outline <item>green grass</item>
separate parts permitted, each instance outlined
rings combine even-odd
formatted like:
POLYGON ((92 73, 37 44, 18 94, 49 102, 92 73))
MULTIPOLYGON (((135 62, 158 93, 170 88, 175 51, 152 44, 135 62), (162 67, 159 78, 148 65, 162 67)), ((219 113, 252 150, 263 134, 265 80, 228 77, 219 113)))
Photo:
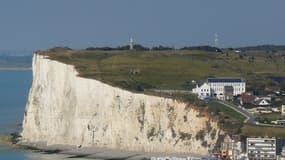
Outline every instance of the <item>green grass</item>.
POLYGON ((213 116, 217 118, 219 126, 223 129, 229 133, 235 134, 239 134, 243 125, 243 123, 246 118, 247 117, 245 117, 236 111, 224 105, 214 101, 207 103, 208 110, 213 116))
POLYGON ((214 112, 221 112, 225 114, 225 116, 227 116, 234 119, 240 121, 238 122, 242 122, 247 118, 243 116, 243 115, 236 111, 224 105, 217 102, 209 102, 207 106, 208 106, 209 110, 209 111, 214 112))
POLYGON ((240 59, 238 54, 230 52, 222 54, 221 53, 200 51, 183 51, 179 50, 163 51, 99 51, 73 50, 61 51, 49 51, 47 52, 51 59, 57 60, 66 63, 75 65, 80 74, 80 76, 90 78, 97 79, 109 84, 133 91, 139 87, 146 88, 169 89, 189 89, 190 82, 193 80, 200 81, 204 81, 208 76, 225 77, 244 77, 247 81, 249 87, 261 86, 272 82, 267 76, 285 76, 285 60, 274 56, 273 59, 268 59, 265 53, 248 52, 247 55, 240 59), (141 73, 134 75, 128 74, 131 69, 139 69, 141 73), (248 62, 249 56, 255 56, 255 62, 248 62))
POLYGON ((281 120, 279 119, 284 119, 284 115, 283 117, 280 113, 272 113, 268 114, 261 114, 257 116, 257 120, 262 123, 266 122, 269 123, 272 121, 281 120))
POLYGON ((285 138, 285 128, 283 127, 270 127, 264 126, 248 125, 244 125, 242 129, 242 130, 241 134, 245 136, 258 137, 266 137, 264 136, 271 137, 281 137, 285 138))

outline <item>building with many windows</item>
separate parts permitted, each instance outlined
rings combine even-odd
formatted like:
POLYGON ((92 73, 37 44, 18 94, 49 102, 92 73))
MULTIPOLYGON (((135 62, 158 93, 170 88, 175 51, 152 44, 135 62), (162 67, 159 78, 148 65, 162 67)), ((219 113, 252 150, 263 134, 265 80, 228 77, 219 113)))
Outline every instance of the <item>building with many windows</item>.
POLYGON ((247 145, 246 143, 247 149, 247 155, 249 160, 275 160, 276 158, 276 138, 247 138, 247 145))
POLYGON ((233 96, 235 96, 240 95, 246 91, 246 84, 244 79, 240 78, 230 78, 226 77, 228 78, 209 78, 208 77, 207 82, 210 86, 212 90, 212 95, 215 96, 224 96, 224 91, 226 86, 232 86, 233 88, 233 96))
POLYGON ((232 99, 234 95, 235 96, 240 95, 245 92, 246 92, 246 83, 244 79, 240 78, 232 78, 226 77, 228 78, 208 78, 206 83, 205 83, 199 87, 198 86, 192 90, 192 92, 198 94, 199 97, 209 94, 209 96, 217 97, 218 99, 227 100, 232 99), (210 88, 210 90, 206 90, 209 88, 210 88), (205 93, 203 92, 206 91, 205 93))

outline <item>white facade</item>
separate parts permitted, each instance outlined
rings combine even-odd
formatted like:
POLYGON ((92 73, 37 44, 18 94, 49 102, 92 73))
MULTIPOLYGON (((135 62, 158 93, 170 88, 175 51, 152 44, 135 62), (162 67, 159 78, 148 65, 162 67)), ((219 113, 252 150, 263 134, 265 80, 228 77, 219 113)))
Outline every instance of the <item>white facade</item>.
POLYGON ((256 104, 259 106, 266 106, 271 105, 271 103, 264 99, 263 99, 256 101, 256 104))
POLYGON ((240 95, 245 92, 246 92, 246 84, 244 80, 239 78, 208 78, 208 84, 210 85, 211 89, 212 96, 216 96, 219 97, 224 96, 224 87, 227 86, 232 86, 234 90, 233 91, 233 95, 235 96, 240 95))
POLYGON ((275 160, 276 158, 276 138, 247 138, 247 155, 249 159, 260 159, 275 160))
POLYGON ((198 85, 191 91, 196 94, 197 94, 200 99, 204 99, 211 96, 211 90, 210 86, 206 83, 205 83, 199 87, 198 85))

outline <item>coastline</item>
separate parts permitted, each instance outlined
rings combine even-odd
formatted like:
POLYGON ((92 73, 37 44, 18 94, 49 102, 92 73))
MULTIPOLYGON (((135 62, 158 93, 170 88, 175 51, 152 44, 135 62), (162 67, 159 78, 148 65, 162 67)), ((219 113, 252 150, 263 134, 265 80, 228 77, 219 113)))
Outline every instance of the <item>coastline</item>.
POLYGON ((0 71, 27 71, 32 70, 32 67, 0 67, 0 71))
POLYGON ((49 154, 49 155, 53 154, 65 156, 63 157, 68 158, 72 158, 95 159, 105 159, 136 160, 159 159, 157 158, 164 159, 173 159, 175 158, 186 159, 190 157, 193 158, 198 158, 198 159, 203 157, 208 158, 203 155, 194 155, 190 153, 162 153, 156 152, 150 153, 152 152, 129 151, 123 150, 113 149, 102 147, 98 147, 94 146, 90 147, 86 147, 66 145, 47 145, 43 142, 37 143, 30 143, 22 142, 19 134, 14 133, 10 133, 12 134, 0 135, 0 143, 5 145, 13 150, 18 150, 29 151, 32 153, 38 153, 44 155, 49 154))
POLYGON ((193 158, 200 158, 205 157, 206 159, 206 156, 200 155, 195 155, 188 153, 152 153, 148 152, 130 151, 120 150, 107 148, 97 147, 96 146, 88 147, 73 146, 65 145, 52 145, 48 146, 43 143, 32 144, 28 143, 19 143, 21 144, 16 144, 20 149, 29 150, 37 152, 44 154, 58 154, 66 156, 66 158, 70 158, 103 159, 120 159, 124 160, 126 159, 131 160, 135 160, 139 159, 140 160, 153 159, 162 158, 166 159, 177 158, 186 159, 190 157, 193 158))

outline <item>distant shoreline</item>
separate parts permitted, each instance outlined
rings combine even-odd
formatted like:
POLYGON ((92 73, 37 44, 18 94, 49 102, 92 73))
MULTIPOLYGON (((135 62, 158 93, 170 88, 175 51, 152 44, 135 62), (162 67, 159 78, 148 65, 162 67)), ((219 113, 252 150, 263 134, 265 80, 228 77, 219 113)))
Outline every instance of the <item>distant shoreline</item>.
POLYGON ((0 71, 25 71, 32 70, 32 67, 0 67, 0 71))
POLYGON ((187 157, 207 157, 207 155, 198 155, 190 153, 178 153, 158 152, 154 152, 134 151, 130 151, 118 149, 113 149, 111 148, 94 146, 84 147, 72 145, 47 145, 43 142, 35 143, 26 142, 22 142, 18 132, 13 134, 7 134, 0 136, 0 142, 9 146, 13 149, 32 151, 37 152, 43 154, 59 154, 64 155, 68 158, 75 158, 98 159, 153 159, 157 159, 159 158, 164 159, 168 157, 176 158, 180 158, 187 159, 187 157))

